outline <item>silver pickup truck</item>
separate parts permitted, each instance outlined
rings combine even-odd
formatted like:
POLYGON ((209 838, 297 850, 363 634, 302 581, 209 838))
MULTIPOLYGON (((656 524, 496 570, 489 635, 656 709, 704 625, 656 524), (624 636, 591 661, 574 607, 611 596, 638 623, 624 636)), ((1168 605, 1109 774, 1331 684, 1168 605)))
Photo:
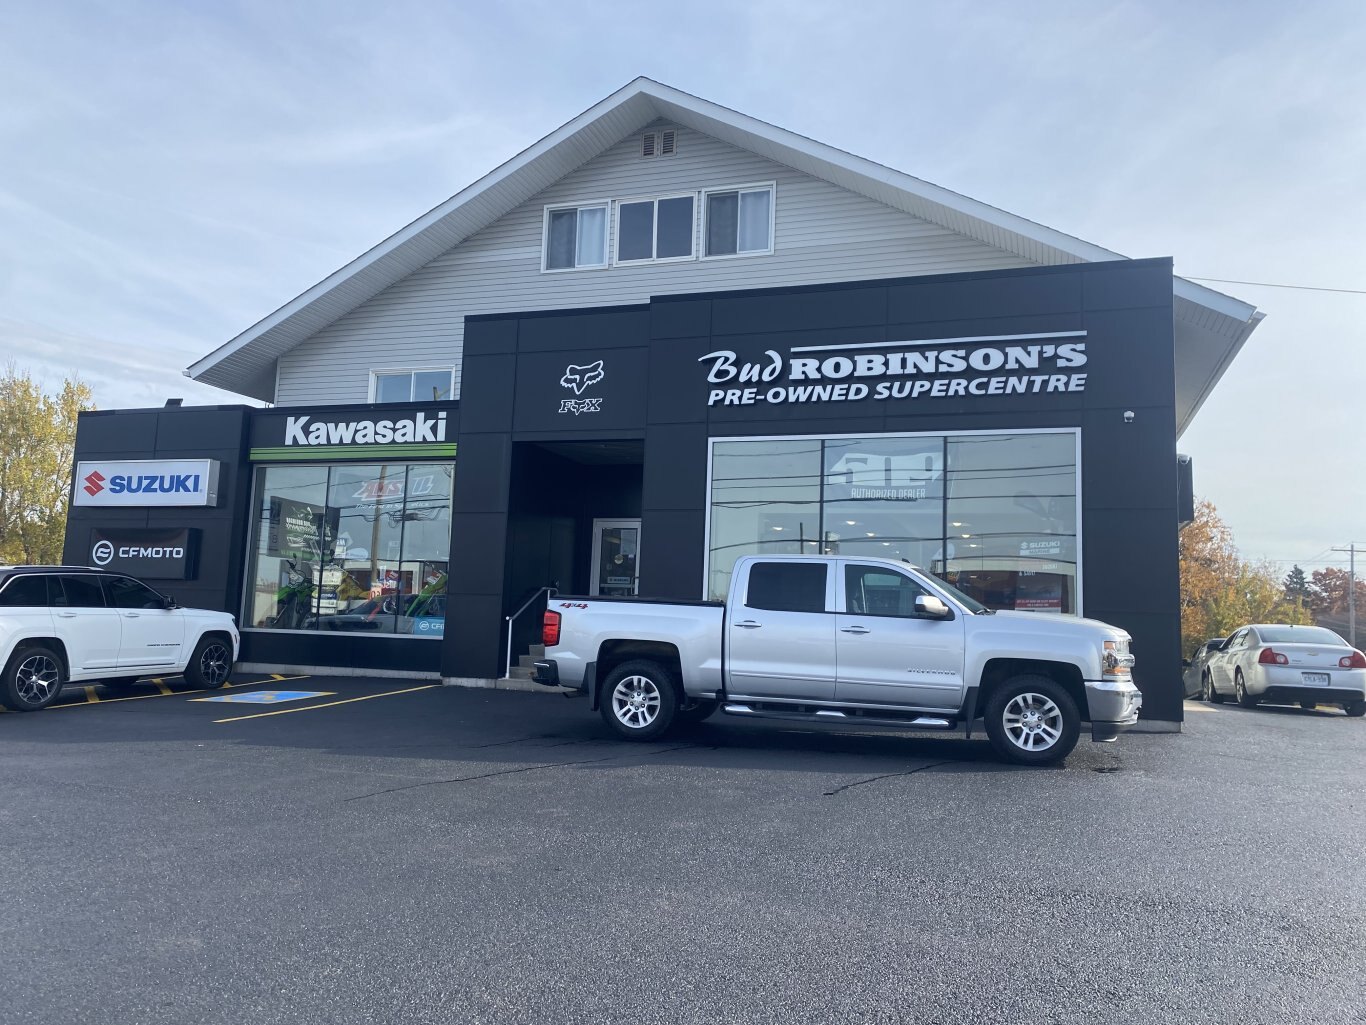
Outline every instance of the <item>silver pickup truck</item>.
POLYGON ((1090 723, 1094 741, 1111 741, 1137 720, 1142 698, 1131 678, 1130 636, 1123 630, 1097 621, 1027 612, 995 612, 911 565, 886 559, 832 556, 748 556, 736 561, 726 603, 555 596, 544 616, 545 659, 535 662, 537 682, 585 692, 611 729, 624 738, 652 739, 679 722, 698 722, 719 709, 733 716, 935 730, 961 729, 968 738, 978 717, 996 751, 1011 761, 1034 765, 1058 762, 1075 747, 1083 721, 1090 723))

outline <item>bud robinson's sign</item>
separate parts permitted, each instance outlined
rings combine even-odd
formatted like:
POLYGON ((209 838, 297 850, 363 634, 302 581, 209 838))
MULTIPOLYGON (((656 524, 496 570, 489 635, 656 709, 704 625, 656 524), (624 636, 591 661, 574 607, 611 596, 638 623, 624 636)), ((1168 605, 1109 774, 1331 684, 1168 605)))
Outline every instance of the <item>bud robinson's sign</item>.
POLYGON ((1085 330, 1018 335, 984 336, 893 342, 790 347, 786 356, 770 348, 759 361, 742 361, 733 350, 716 350, 698 358, 708 369, 708 406, 808 403, 872 400, 914 401, 948 397, 1009 395, 1084 391, 1088 374, 1079 370, 1087 364, 1085 330))

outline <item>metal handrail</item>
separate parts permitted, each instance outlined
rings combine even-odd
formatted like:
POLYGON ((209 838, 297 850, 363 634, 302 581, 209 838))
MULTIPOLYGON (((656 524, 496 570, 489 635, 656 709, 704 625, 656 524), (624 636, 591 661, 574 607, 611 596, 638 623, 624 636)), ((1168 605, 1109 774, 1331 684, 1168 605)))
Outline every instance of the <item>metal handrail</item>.
POLYGON ((552 586, 543 586, 535 592, 513 613, 505 617, 507 634, 505 668, 505 674, 501 679, 510 679, 512 638, 512 623, 546 592, 552 597, 558 590, 552 586))

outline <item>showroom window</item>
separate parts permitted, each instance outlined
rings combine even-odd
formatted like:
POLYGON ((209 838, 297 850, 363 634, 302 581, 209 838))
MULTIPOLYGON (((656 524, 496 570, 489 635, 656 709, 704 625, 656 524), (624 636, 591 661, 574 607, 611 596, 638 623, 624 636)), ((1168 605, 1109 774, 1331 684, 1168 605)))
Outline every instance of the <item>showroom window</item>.
POLYGON ((266 466, 257 468, 252 550, 243 627, 256 629, 328 631, 435 638, 443 636, 451 522, 453 465, 430 463, 379 463, 324 466, 266 466))
POLYGON ((656 199, 622 201, 617 204, 616 249, 616 263, 693 258, 695 196, 690 194, 656 199))
POLYGON ((774 197, 774 184, 708 191, 704 193, 704 233, 706 258, 762 254, 772 252, 774 197))
POLYGON ((548 271, 607 266, 607 226, 608 204, 603 202, 590 205, 546 208, 545 215, 543 269, 548 271))
POLYGON ((725 598, 735 559, 750 554, 835 554, 907 560, 935 574, 991 608, 1077 613, 1077 434, 1073 431, 1000 434, 917 435, 767 440, 718 440, 712 444, 707 589, 709 598, 725 598))
POLYGON ((414 401, 446 401, 453 397, 454 368, 372 370, 371 402, 392 403, 414 401))

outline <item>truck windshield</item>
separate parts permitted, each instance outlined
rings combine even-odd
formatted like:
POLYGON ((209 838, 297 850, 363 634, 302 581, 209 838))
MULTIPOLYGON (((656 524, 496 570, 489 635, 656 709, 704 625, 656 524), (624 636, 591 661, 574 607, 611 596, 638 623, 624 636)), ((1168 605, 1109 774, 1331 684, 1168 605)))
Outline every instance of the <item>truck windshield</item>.
POLYGON ((941 579, 935 575, 934 582, 939 589, 946 592, 965 607, 972 614, 976 615, 993 614, 992 610, 941 579))

